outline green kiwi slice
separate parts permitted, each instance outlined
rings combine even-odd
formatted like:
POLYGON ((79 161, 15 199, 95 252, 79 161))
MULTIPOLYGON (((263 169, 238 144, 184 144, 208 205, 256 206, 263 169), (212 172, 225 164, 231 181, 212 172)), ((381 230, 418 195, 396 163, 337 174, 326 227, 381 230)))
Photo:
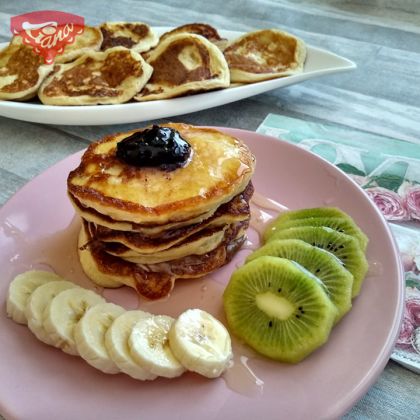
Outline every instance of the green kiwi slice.
POLYGON ((248 256, 246 260, 246 263, 254 260, 262 256, 266 255, 284 258, 297 262, 301 266, 319 279, 325 287, 327 294, 337 309, 335 324, 351 309, 352 303, 352 293, 353 277, 351 273, 344 268, 340 260, 333 254, 320 248, 311 245, 301 240, 295 239, 287 239, 283 240, 272 240, 248 256))
POLYGON ((311 227, 296 227, 290 228, 276 232, 269 238, 269 242, 276 239, 300 239, 312 245, 330 252, 340 259, 344 267, 352 274, 354 279, 352 289, 352 297, 358 296, 363 281, 368 269, 368 264, 364 253, 361 249, 358 241, 353 237, 336 231, 327 227, 311 227))
POLYGON ((269 226, 264 233, 264 240, 267 241, 275 232, 292 227, 307 226, 325 226, 354 237, 358 240, 363 251, 365 251, 368 243, 368 239, 367 237, 350 216, 338 208, 327 207, 325 208, 316 208, 291 211, 283 213, 274 220, 269 226))
POLYGON ((241 338, 256 351, 270 358, 289 363, 297 363, 327 341, 336 316, 336 309, 320 284, 302 270, 292 261, 281 258, 269 256, 261 256, 239 268, 232 275, 223 295, 225 311, 229 327, 234 334, 241 338))

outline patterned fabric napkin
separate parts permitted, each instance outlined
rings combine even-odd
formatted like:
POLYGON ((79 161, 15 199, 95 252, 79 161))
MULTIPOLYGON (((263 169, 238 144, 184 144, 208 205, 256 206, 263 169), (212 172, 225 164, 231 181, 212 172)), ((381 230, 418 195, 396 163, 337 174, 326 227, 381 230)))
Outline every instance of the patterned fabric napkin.
POLYGON ((406 293, 404 316, 401 331, 391 358, 413 371, 420 373, 420 146, 408 142, 380 136, 331 124, 322 124, 276 115, 270 113, 256 131, 296 144, 321 156, 341 169, 357 182, 367 193, 388 220, 399 247, 405 271, 406 293))

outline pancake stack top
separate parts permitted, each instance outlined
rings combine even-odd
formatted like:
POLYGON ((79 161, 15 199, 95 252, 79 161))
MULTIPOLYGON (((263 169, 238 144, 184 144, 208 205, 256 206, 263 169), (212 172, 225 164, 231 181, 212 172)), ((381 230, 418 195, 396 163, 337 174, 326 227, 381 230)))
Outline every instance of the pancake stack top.
POLYGON ((106 287, 118 287, 125 284, 136 289, 138 293, 150 299, 165 297, 172 289, 177 278, 197 278, 207 274, 228 262, 244 242, 250 216, 249 201, 254 190, 250 181, 254 170, 255 158, 246 146, 238 139, 213 129, 189 126, 185 124, 167 124, 160 126, 109 136, 96 143, 91 144, 83 156, 80 165, 68 175, 68 194, 83 222, 79 238, 79 257, 86 275, 99 285, 106 287), (177 163, 162 163, 161 158, 175 151, 181 152, 182 160, 177 163), (135 148, 147 146, 141 155, 135 148), (144 159, 140 162, 136 161, 140 157, 144 159))

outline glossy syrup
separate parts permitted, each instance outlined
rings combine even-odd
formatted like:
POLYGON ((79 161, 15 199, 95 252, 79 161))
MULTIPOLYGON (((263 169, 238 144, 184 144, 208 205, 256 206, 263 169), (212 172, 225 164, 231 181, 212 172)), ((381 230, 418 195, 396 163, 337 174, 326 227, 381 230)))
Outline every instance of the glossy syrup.
POLYGON ((48 234, 33 241, 27 237, 26 233, 15 225, 7 222, 2 224, 2 227, 7 236, 13 237, 14 244, 14 248, 20 250, 9 259, 15 268, 17 274, 24 271, 31 270, 40 270, 51 271, 66 279, 85 287, 98 291, 103 290, 97 287, 93 287, 91 282, 85 276, 79 262, 77 252, 77 243, 79 230, 81 225, 79 217, 74 217, 67 227, 52 234, 48 234))
MULTIPOLYGON (((255 192, 250 202, 251 214, 250 228, 251 232, 250 236, 252 239, 252 230, 256 233, 258 237, 260 242, 263 234, 269 223, 282 212, 287 211, 287 207, 275 201, 260 194, 255 192)), ((259 244, 255 244, 250 238, 251 242, 246 244, 247 247, 252 247, 256 248, 259 244)))
POLYGON ((230 363, 229 367, 222 376, 226 384, 232 391, 248 397, 259 397, 263 395, 264 389, 264 382, 258 375, 252 365, 254 360, 261 359, 261 357, 245 344, 243 344, 234 338, 232 343, 234 354, 233 359, 230 363))
POLYGON ((369 262, 369 267, 368 271, 367 276, 374 277, 378 277, 382 275, 383 273, 383 267, 381 263, 377 261, 371 261, 373 262, 369 262))

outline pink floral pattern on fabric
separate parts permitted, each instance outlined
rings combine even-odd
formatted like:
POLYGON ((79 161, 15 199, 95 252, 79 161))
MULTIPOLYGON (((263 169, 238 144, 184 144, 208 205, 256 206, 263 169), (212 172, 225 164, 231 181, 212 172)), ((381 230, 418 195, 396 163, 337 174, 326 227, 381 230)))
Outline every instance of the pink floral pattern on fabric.
POLYGON ((403 200, 398 194, 394 192, 381 187, 374 187, 372 188, 365 189, 365 191, 368 195, 375 203, 382 213, 387 220, 398 221, 403 221, 408 220, 408 213, 403 200))
POLYGON ((396 347, 407 351, 420 353, 420 348, 416 347, 419 345, 416 342, 418 331, 420 331, 420 291, 418 291, 418 298, 411 298, 406 300, 406 304, 404 312, 402 324, 399 337, 396 343, 396 347))
POLYGON ((405 190, 404 204, 406 208, 411 219, 420 220, 420 185, 414 185, 405 190))

